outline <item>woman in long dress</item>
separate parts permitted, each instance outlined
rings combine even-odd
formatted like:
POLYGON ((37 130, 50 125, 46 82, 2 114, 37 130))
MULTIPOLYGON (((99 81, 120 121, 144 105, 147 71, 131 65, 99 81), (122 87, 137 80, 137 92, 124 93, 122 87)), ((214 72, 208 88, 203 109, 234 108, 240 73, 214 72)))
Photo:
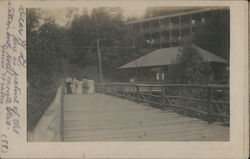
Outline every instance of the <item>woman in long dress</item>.
POLYGON ((77 80, 77 83, 76 94, 83 94, 83 90, 82 89, 83 85, 83 81, 81 80, 77 80))
POLYGON ((77 82, 75 78, 72 80, 71 87, 72 94, 75 94, 76 92, 76 88, 77 82))
POLYGON ((95 84, 94 80, 89 80, 87 81, 88 89, 88 94, 92 94, 96 91, 95 90, 94 82, 95 84))

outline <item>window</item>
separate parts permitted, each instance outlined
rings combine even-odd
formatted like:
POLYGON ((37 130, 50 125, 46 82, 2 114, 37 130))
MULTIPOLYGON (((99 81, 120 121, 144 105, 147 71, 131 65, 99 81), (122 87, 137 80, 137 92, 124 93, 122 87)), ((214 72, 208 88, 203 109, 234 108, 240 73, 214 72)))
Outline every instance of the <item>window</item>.
POLYGON ((172 28, 173 28, 173 25, 175 25, 171 22, 170 21, 169 27, 172 28))
POLYGON ((206 23, 206 19, 204 18, 201 19, 202 24, 206 23))
POLYGON ((156 74, 156 80, 160 80, 160 73, 158 71, 156 74))
POLYGON ((162 80, 162 81, 165 80, 165 72, 156 72, 156 79, 157 81, 162 80))
POLYGON ((194 25, 195 25, 196 21, 195 20, 191 20, 191 24, 194 25))
POLYGON ((161 74, 161 80, 165 80, 165 73, 163 71, 161 74))

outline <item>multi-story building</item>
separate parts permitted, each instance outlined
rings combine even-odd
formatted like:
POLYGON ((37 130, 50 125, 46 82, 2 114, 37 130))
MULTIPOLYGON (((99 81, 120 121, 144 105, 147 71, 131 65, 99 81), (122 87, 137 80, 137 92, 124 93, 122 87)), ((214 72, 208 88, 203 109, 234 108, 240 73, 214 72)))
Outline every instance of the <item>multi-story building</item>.
POLYGON ((173 62, 179 53, 179 48, 183 42, 192 40, 193 36, 196 32, 200 30, 204 32, 206 27, 211 27, 211 25, 217 25, 213 27, 212 31, 214 35, 210 35, 209 31, 207 34, 202 40, 201 46, 196 47, 201 55, 203 56, 203 60, 209 62, 212 67, 214 72, 215 80, 219 81, 229 77, 226 68, 228 67, 229 57, 229 9, 225 7, 217 7, 201 8, 199 7, 176 13, 170 13, 166 15, 139 20, 129 22, 128 25, 129 30, 135 34, 137 38, 144 41, 146 47, 154 48, 154 50, 146 55, 140 57, 118 68, 121 69, 125 69, 128 71, 136 73, 133 77, 139 82, 163 82, 167 79, 168 69, 173 63, 173 62))
MULTIPOLYGON (((179 46, 183 40, 191 35, 198 29, 205 26, 211 19, 216 18, 220 18, 222 22, 229 19, 229 9, 225 7, 207 7, 205 8, 193 8, 192 10, 179 12, 180 13, 175 13, 162 16, 154 17, 140 20, 132 21, 128 23, 129 30, 134 32, 139 35, 141 35, 148 44, 151 44, 148 46, 155 48, 165 48, 179 46)), ((218 32, 223 31, 223 26, 218 26, 218 32)), ((221 37, 224 38, 226 37, 221 37)))

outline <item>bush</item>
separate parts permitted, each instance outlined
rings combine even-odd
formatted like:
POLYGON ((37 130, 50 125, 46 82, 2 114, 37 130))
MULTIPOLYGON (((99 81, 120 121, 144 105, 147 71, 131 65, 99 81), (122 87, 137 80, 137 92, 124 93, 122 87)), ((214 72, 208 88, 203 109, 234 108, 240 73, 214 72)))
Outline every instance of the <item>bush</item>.
POLYGON ((38 20, 39 15, 31 9, 27 11, 27 39, 28 43, 27 48, 27 58, 28 66, 27 65, 28 74, 27 72, 28 84, 28 130, 32 130, 40 119, 42 115, 50 105, 55 97, 57 89, 62 83, 64 76, 64 72, 63 68, 64 62, 65 51, 64 47, 68 45, 67 40, 64 40, 66 36, 67 30, 61 28, 55 24, 53 20, 48 19, 40 26, 38 20))
POLYGON ((178 55, 176 64, 173 65, 169 67, 167 82, 167 83, 171 83, 178 84, 176 83, 183 84, 202 84, 213 83, 213 72, 209 63, 204 62, 202 58, 196 49, 196 48, 191 45, 185 45, 180 49, 181 54, 179 55, 178 55))

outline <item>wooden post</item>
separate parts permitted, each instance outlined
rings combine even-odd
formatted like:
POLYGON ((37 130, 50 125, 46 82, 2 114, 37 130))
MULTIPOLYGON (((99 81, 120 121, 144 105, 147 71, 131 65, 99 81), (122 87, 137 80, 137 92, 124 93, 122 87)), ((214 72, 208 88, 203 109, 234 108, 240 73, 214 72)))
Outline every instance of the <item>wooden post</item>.
POLYGON ((135 96, 135 100, 138 104, 139 100, 139 86, 137 85, 135 85, 136 89, 135 96))
POLYGON ((190 27, 190 36, 192 33, 192 19, 191 15, 189 15, 189 19, 190 27))
POLYGON ((211 105, 212 107, 211 102, 211 97, 212 93, 211 95, 212 91, 211 88, 207 88, 207 120, 210 125, 213 121, 212 110, 212 108, 211 105))
POLYGON ((105 91, 108 95, 110 92, 110 87, 108 83, 105 87, 105 91))
POLYGON ((124 85, 121 85, 121 90, 122 88, 121 92, 122 90, 122 97, 125 98, 125 94, 124 85))
POLYGON ((151 39, 152 41, 152 32, 151 28, 152 30, 151 25, 151 19, 149 22, 150 34, 150 40, 149 38, 150 42, 150 48, 152 48, 151 39))
POLYGON ((135 56, 136 60, 135 58, 136 72, 136 82, 138 82, 138 77, 139 79, 138 74, 138 68, 137 57, 137 53, 135 43, 135 39, 133 39, 133 48, 135 56))
POLYGON ((113 94, 113 85, 112 84, 110 86, 111 92, 110 92, 112 96, 113 94))
POLYGON ((163 86, 161 86, 161 94, 162 98, 161 96, 162 100, 161 98, 162 104, 161 102, 162 106, 161 104, 161 109, 164 110, 166 102, 165 104, 165 93, 166 95, 165 91, 165 87, 163 86))
POLYGON ((182 35, 182 27, 181 20, 181 16, 179 16, 179 35, 181 39, 179 39, 180 45, 181 47, 182 35))
POLYGON ((162 48, 162 40, 160 39, 162 39, 161 35, 162 37, 161 32, 161 19, 159 19, 159 36, 160 44, 160 48, 162 48))
POLYGON ((99 70, 100 82, 104 81, 103 80, 103 76, 102 67, 101 57, 100 44, 99 43, 100 39, 97 39, 97 48, 98 56, 99 70))
POLYGON ((170 27, 171 23, 171 20, 169 16, 169 44, 171 48, 172 41, 171 43, 172 38, 171 31, 172 28, 170 27))
POLYGON ((106 94, 106 90, 105 86, 107 85, 103 84, 101 88, 103 89, 101 89, 102 93, 106 94))

